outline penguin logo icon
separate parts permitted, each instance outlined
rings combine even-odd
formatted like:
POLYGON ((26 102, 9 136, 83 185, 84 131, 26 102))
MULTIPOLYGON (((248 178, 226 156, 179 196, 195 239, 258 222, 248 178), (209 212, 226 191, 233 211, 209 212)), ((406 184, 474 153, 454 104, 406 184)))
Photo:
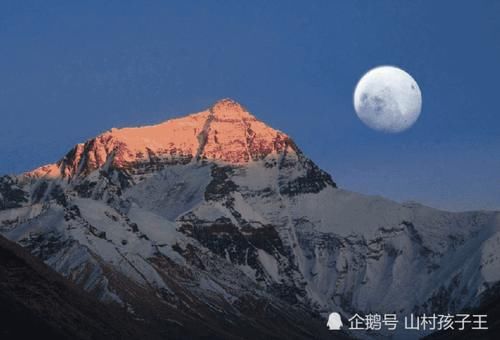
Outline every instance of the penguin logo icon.
POLYGON ((339 313, 334 312, 330 314, 328 319, 327 326, 329 329, 330 330, 340 330, 343 326, 343 324, 339 313))

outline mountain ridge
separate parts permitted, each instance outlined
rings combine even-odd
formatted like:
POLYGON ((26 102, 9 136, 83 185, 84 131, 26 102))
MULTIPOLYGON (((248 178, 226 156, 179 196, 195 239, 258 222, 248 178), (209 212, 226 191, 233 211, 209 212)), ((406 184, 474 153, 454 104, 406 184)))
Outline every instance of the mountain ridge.
POLYGON ((272 153, 280 153, 286 149, 290 152, 300 152, 289 136, 270 127, 258 120, 237 102, 227 98, 218 101, 208 109, 201 112, 178 118, 170 119, 159 124, 127 128, 113 128, 83 143, 78 144, 62 159, 55 163, 42 166, 26 173, 27 177, 71 177, 86 174, 109 163, 117 168, 131 166, 135 163, 147 163, 154 159, 161 159, 168 164, 177 163, 183 164, 202 159, 240 164, 262 159, 272 153))
POLYGON ((362 195, 338 188, 332 177, 307 158, 287 135, 260 122, 239 104, 226 99, 199 113, 157 124, 164 133, 153 134, 148 127, 111 130, 75 148, 52 168, 15 176, 0 177, 0 233, 26 247, 33 254, 104 301, 112 301, 131 308, 140 316, 164 315, 183 324, 197 321, 204 330, 219 326, 234 336, 244 336, 246 329, 281 338, 328 337, 329 333, 322 333, 328 312, 337 311, 345 318, 355 313, 397 312, 403 315, 413 312, 452 312, 480 305, 483 293, 493 294, 500 277, 500 260, 496 250, 500 243, 500 216, 498 212, 451 213, 413 204, 402 204, 381 198, 362 195), (163 304, 177 307, 178 316, 164 309, 163 304), (149 305, 144 305, 136 295, 148 296, 149 305))

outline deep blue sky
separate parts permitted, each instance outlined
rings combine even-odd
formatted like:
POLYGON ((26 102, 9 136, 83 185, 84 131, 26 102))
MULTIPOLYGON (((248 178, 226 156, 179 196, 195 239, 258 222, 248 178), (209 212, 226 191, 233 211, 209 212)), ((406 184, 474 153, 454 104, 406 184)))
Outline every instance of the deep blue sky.
POLYGON ((365 193, 378 194, 398 200, 414 200, 438 207, 455 210, 500 208, 500 114, 499 110, 500 48, 500 1, 494 1, 246 1, 110 1, 10 1, 0 0, 0 173, 17 173, 58 159, 75 144, 109 128, 152 123, 206 108, 219 98, 230 97, 239 101, 259 118, 291 135, 308 156, 331 174, 341 187, 365 193), (353 111, 352 95, 355 84, 366 71, 381 64, 396 65, 408 71, 418 82, 423 94, 423 111, 415 126, 403 134, 389 135, 370 130, 360 122, 353 111))

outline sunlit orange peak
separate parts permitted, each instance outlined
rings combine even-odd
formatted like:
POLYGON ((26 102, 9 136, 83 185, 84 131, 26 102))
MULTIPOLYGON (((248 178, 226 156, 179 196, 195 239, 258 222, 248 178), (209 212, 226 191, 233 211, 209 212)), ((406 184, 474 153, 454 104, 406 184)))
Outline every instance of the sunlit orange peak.
POLYGON ((215 116, 218 119, 239 119, 237 118, 244 119, 255 119, 242 105, 235 101, 229 98, 225 98, 218 101, 209 109, 211 114, 215 116))

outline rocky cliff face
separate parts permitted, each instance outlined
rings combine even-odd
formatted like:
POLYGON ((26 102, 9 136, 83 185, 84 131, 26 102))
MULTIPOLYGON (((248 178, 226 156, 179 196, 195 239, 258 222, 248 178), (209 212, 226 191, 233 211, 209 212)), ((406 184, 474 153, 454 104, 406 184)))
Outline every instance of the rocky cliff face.
POLYGON ((417 205, 403 205, 381 198, 364 196, 338 189, 331 177, 307 158, 287 135, 265 125, 234 101, 222 100, 206 111, 147 127, 114 129, 75 147, 60 161, 19 176, 0 178, 0 231, 7 237, 20 243, 56 270, 105 301, 116 301, 139 318, 155 316, 185 324, 198 321, 202 330, 224 329, 228 336, 253 331, 271 337, 327 337, 325 316, 332 310, 349 317, 355 312, 366 313, 454 312, 480 303, 482 294, 500 280, 499 241, 499 214, 491 212, 448 213, 417 205), (174 314, 166 305, 176 307, 174 314))

